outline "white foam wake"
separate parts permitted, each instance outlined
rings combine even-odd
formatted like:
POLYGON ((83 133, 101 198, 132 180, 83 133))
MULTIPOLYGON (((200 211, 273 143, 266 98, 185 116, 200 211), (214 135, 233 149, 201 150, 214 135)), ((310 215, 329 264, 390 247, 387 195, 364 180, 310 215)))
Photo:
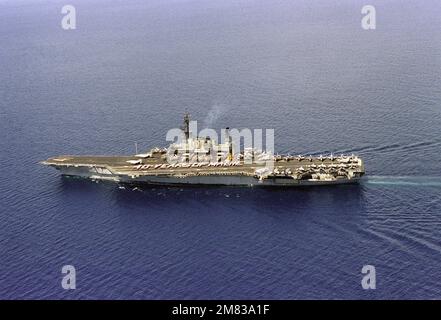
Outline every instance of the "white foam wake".
POLYGON ((364 181, 365 184, 383 185, 392 186, 408 186, 437 187, 441 187, 441 176, 381 176, 368 176, 364 181))

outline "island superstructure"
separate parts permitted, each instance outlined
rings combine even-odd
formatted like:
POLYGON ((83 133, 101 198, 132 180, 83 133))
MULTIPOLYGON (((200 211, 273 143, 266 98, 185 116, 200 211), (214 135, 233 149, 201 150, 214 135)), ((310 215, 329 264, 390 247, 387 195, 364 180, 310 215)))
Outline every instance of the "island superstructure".
POLYGON ((190 132, 189 125, 189 118, 187 114, 184 118, 183 137, 181 142, 172 144, 167 148, 153 148, 149 152, 127 156, 77 156, 67 155, 50 158, 40 163, 58 169, 62 175, 82 177, 97 180, 105 180, 136 185, 143 184, 176 185, 219 185, 242 186, 281 186, 285 187, 294 186, 342 184, 351 183, 357 183, 365 172, 363 161, 360 157, 354 155, 305 156, 277 155, 253 148, 246 148, 241 152, 234 152, 235 146, 231 138, 227 139, 221 144, 208 137, 193 137, 190 132))

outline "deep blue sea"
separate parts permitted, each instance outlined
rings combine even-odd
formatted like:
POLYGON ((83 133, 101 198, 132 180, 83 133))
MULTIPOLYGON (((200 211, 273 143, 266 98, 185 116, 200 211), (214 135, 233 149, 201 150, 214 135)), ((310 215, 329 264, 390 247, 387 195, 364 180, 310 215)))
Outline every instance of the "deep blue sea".
POLYGON ((441 299, 441 1, 369 0, 377 12, 376 30, 361 29, 362 0, 249 0, 175 1, 167 0, 71 0, 77 11, 77 29, 64 31, 61 27, 63 1, 0 0, 0 299, 441 299), (215 128, 274 128, 276 152, 293 154, 356 153, 365 158, 367 177, 361 185, 297 189, 219 188, 170 188, 120 189, 116 184, 61 177, 58 172, 38 163, 48 157, 65 154, 133 154, 135 140, 141 150, 166 145, 165 132, 179 125, 185 110, 200 122, 215 128), (61 288, 62 265, 73 265, 77 270, 75 291, 61 288), (376 290, 364 290, 361 285, 363 265, 376 267, 376 290))

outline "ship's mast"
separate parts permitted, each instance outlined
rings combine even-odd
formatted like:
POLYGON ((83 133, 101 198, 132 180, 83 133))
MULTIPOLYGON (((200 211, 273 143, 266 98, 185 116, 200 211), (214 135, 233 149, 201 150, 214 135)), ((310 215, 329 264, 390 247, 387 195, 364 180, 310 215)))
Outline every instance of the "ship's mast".
POLYGON ((182 129, 184 132, 185 136, 185 140, 188 141, 189 137, 189 132, 190 134, 189 127, 190 118, 188 113, 185 113, 184 118, 184 123, 182 129))

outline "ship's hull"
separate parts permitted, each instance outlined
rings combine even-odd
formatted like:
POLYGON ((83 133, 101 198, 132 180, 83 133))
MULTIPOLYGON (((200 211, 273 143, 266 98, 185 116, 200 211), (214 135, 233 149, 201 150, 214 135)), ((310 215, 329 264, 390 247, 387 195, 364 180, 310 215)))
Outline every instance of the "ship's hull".
POLYGON ((172 185, 181 186, 198 185, 202 186, 206 185, 231 186, 280 186, 285 187, 308 186, 326 185, 349 184, 357 183, 360 179, 356 177, 350 179, 343 178, 332 180, 318 180, 310 179, 300 180, 289 178, 268 178, 261 180, 255 177, 250 176, 230 175, 189 176, 184 177, 180 177, 169 175, 149 175, 139 176, 117 175, 92 167, 72 167, 58 167, 62 175, 80 177, 95 180, 103 180, 129 184, 140 185, 144 184, 149 185, 172 185))
POLYGON ((331 154, 327 157, 300 156, 279 155, 249 147, 244 148, 243 152, 234 152, 233 138, 229 134, 228 127, 224 133, 226 137, 225 141, 219 144, 209 137, 193 137, 190 133, 190 123, 188 113, 184 118, 184 141, 172 144, 167 148, 152 148, 150 152, 128 156, 73 156, 67 155, 49 158, 41 163, 59 169, 63 175, 76 176, 98 180, 104 180, 132 184, 175 185, 212 185, 235 186, 280 186, 285 187, 344 184, 355 183, 365 174, 363 160, 356 155, 335 157, 331 154))
POLYGON ((327 185, 357 183, 359 179, 351 179, 321 180, 306 180, 284 179, 273 179, 269 178, 264 180, 260 180, 252 177, 230 176, 212 176, 208 177, 188 177, 184 178, 166 177, 144 177, 141 179, 132 179, 122 182, 144 184, 167 185, 202 185, 237 186, 278 186, 289 187, 302 186, 327 185))

